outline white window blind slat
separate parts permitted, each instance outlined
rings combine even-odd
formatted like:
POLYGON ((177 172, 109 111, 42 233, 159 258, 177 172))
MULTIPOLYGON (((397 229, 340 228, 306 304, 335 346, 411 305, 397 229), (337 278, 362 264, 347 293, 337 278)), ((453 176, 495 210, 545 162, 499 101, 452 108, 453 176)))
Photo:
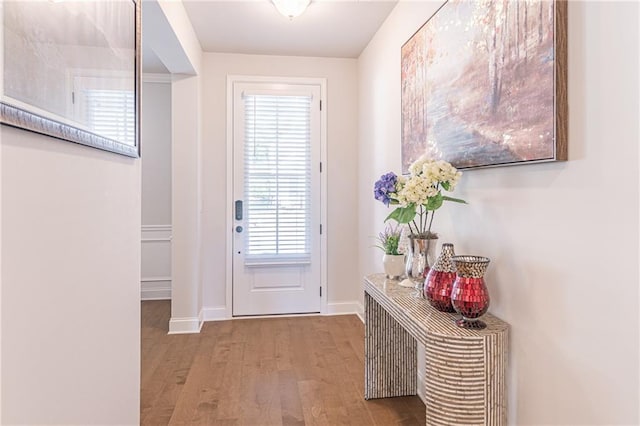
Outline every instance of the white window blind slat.
POLYGON ((245 236, 245 258, 247 265, 258 262, 311 261, 310 240, 311 204, 311 159, 310 114, 312 96, 306 95, 244 94, 243 99, 245 111, 244 132, 244 178, 246 231, 245 236))
POLYGON ((86 89, 82 92, 85 104, 86 118, 87 126, 93 131, 100 135, 128 145, 135 145, 135 98, 133 92, 124 90, 108 90, 86 89))

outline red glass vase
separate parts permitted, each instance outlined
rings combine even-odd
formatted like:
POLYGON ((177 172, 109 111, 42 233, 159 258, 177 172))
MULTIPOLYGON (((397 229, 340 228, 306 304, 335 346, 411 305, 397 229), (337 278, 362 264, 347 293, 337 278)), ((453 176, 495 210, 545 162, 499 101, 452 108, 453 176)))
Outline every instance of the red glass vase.
POLYGON ((463 317, 455 322, 457 325, 464 328, 482 329, 486 327, 485 323, 478 319, 487 312, 490 301, 488 290, 485 283, 484 275, 490 261, 487 257, 463 255, 465 256, 453 256, 452 259, 457 271, 451 294, 452 307, 463 317))
POLYGON ((442 312, 455 312, 451 300, 451 293, 456 276, 456 268, 451 259, 455 255, 453 243, 444 243, 440 254, 432 268, 429 271, 425 280, 425 288, 424 286, 425 297, 433 307, 442 312))

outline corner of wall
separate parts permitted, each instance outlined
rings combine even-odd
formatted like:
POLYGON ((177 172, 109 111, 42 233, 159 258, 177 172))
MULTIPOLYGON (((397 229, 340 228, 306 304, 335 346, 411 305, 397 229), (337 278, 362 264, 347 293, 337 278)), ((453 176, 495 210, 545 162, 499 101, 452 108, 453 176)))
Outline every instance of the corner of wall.
POLYGON ((198 317, 190 317, 178 318, 172 317, 169 322, 169 330, 168 334, 186 334, 199 333, 203 325, 203 321, 202 319, 203 315, 202 310, 198 317))
POLYGON ((227 314, 227 310, 226 306, 215 306, 217 307, 202 308, 202 318, 204 322, 213 321, 221 321, 231 319, 227 314))

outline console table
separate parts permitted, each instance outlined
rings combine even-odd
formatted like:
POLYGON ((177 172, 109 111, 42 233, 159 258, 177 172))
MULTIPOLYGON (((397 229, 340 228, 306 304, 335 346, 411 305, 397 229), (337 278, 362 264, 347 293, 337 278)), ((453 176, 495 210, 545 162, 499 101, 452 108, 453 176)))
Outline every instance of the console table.
POLYGON ((482 330, 463 329, 455 325, 454 321, 459 315, 439 312, 430 306, 427 300, 415 297, 416 290, 399 286, 398 281, 387 279, 382 273, 365 277, 365 399, 382 398, 417 394, 417 341, 425 346, 426 367, 425 376, 426 425, 506 425, 506 391, 505 387, 508 338, 508 324, 487 313, 482 319, 488 326, 482 330))

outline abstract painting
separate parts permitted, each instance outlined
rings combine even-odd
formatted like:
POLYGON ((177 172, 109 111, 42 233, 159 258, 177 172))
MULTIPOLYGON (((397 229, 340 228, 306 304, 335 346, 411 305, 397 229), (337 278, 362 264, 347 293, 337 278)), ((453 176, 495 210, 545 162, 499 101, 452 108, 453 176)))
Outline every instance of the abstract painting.
POLYGON ((449 0, 401 47, 402 125, 402 152, 403 172, 407 171, 410 164, 422 155, 448 161, 458 168, 473 168, 567 159, 566 38, 566 2, 543 0, 449 0))

